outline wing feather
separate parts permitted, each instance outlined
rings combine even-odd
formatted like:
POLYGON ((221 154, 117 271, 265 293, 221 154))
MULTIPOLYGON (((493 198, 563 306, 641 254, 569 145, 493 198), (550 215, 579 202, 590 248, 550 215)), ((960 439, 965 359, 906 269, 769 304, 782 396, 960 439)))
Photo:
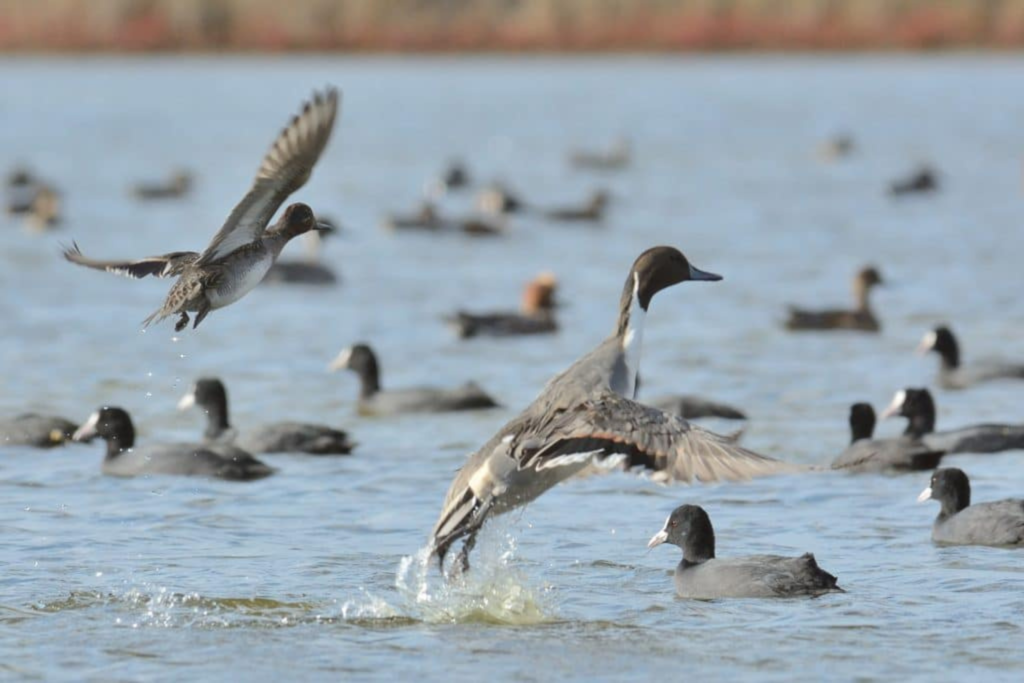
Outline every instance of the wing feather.
POLYGON ((70 248, 64 248, 63 255, 66 260, 75 264, 132 278, 139 279, 151 275, 159 278, 178 276, 183 269, 195 262, 199 255, 195 252, 172 252, 167 254, 147 257, 133 261, 129 260, 99 260, 86 257, 81 251, 76 242, 70 248))
POLYGON ((200 257, 198 264, 202 265, 223 257, 237 249, 260 238, 274 215, 286 199, 306 183, 330 138, 338 108, 339 94, 334 87, 315 93, 313 97, 280 133, 264 157, 250 190, 234 209, 200 257))
POLYGON ((689 482, 694 481, 741 480, 753 477, 802 470, 799 466, 762 455, 740 446, 729 438, 691 424, 684 419, 608 392, 585 402, 563 414, 564 424, 550 433, 566 435, 523 458, 519 467, 540 467, 546 460, 602 447, 601 459, 614 455, 626 455, 628 468, 640 468, 664 473, 669 479, 689 482))

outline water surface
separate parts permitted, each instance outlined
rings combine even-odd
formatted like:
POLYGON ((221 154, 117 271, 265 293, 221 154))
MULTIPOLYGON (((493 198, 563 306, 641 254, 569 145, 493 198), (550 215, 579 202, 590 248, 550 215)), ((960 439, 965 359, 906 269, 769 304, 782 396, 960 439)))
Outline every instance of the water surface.
MULTIPOLYGON (((937 365, 910 352, 934 323, 949 320, 961 334, 966 357, 1024 357, 1019 267, 1024 99, 1020 57, 957 56, 512 59, 189 58, 185 59, 8 58, 1 61, 4 164, 28 163, 64 191, 67 222, 51 236, 30 236, 11 218, 0 235, 0 414, 38 409, 82 420, 99 404, 121 405, 133 414, 142 441, 195 438, 202 416, 174 412, 176 401, 195 377, 216 373, 229 385, 234 424, 243 429, 268 419, 306 419, 349 428, 360 446, 351 458, 266 457, 280 473, 253 484, 167 478, 120 480, 100 476, 98 444, 45 452, 5 448, 0 468, 5 504, 0 512, 0 669, 7 678, 169 680, 228 677, 243 669, 250 680, 300 678, 552 679, 635 678, 937 680, 972 674, 1017 681, 1022 676, 1022 555, 1001 549, 933 547, 928 538, 936 506, 913 504, 928 476, 797 476, 722 486, 662 487, 624 474, 569 482, 484 533, 470 584, 447 590, 416 560, 461 460, 532 399, 546 380, 609 333, 628 266, 642 249, 661 242, 680 246, 699 267, 724 274, 722 284, 686 284, 658 295, 648 317, 643 370, 646 396, 683 391, 728 401, 750 412, 747 446, 804 464, 827 462, 845 446, 847 405, 865 399, 881 407, 899 387, 931 383, 937 365), (344 89, 343 114, 330 147, 299 199, 344 222, 345 232, 323 254, 344 278, 338 289, 262 288, 180 337, 167 324, 140 333, 138 323, 162 301, 168 283, 125 280, 72 267, 58 258, 59 243, 75 239, 90 256, 135 256, 204 246, 246 188, 272 136, 313 89, 327 82, 344 89), (812 551, 849 592, 815 600, 685 602, 671 594, 675 549, 644 550, 670 510, 685 501, 706 506, 716 526, 720 554, 812 551), (517 218, 504 239, 481 241, 390 236, 376 227, 384 212, 411 209, 429 176, 458 154, 480 179, 504 178, 537 204, 574 203, 604 185, 615 199, 604 227, 563 227, 517 218), (385 385, 452 384, 475 378, 507 407, 477 414, 374 420, 355 416, 356 378, 324 370, 339 347, 369 340, 381 355, 385 385), (545 268, 558 272, 563 332, 552 338, 458 342, 438 320, 456 307, 514 307, 521 283, 545 268), (789 335, 780 328, 786 303, 844 304, 852 271, 869 260, 893 283, 874 298, 885 327, 881 335, 789 335), (620 134, 632 138, 637 164, 618 176, 575 172, 563 162, 568 147, 604 144, 620 134), (185 201, 140 205, 126 194, 131 181, 159 177, 176 165, 197 170, 197 191, 185 201), (927 160, 942 169, 942 193, 895 202, 882 193, 888 181, 927 160), (818 141, 841 130, 853 132, 858 153, 844 163, 822 164, 813 155, 818 141)), ((940 426, 1020 419, 1023 387, 1005 384, 937 394, 940 426)), ((1020 453, 948 459, 970 473, 977 501, 1024 494, 1020 453)), ((450 213, 467 213, 471 200, 454 197, 443 204, 450 213)))

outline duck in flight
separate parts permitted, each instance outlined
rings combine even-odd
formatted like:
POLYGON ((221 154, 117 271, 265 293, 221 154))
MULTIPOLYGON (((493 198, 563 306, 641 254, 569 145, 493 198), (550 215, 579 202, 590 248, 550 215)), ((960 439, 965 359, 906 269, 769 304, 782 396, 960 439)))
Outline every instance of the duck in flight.
POLYGON ((178 278, 162 306, 144 321, 145 326, 178 314, 175 330, 180 332, 190 321, 189 311, 196 313, 194 328, 213 310, 227 306, 242 298, 262 280, 285 246, 293 237, 321 228, 309 206, 299 203, 290 205, 276 224, 268 228, 268 224, 283 202, 306 183, 330 138, 337 112, 339 96, 335 88, 315 95, 281 132, 263 159, 252 186, 202 253, 174 252, 133 261, 110 261, 94 260, 83 255, 76 244, 64 252, 65 258, 73 263, 134 278, 149 276, 178 278))
POLYGON ((487 518, 525 505, 594 462, 611 467, 619 465, 656 471, 675 481, 738 479, 793 470, 792 465, 748 451, 726 438, 634 400, 644 320, 653 296, 663 289, 685 281, 720 281, 721 276, 695 268, 676 248, 663 246, 643 251, 631 268, 620 299, 618 322, 613 334, 564 372, 552 379, 532 404, 500 430, 468 459, 451 483, 429 546, 443 568, 446 553, 457 540, 466 539, 454 567, 465 570, 475 538, 487 518))

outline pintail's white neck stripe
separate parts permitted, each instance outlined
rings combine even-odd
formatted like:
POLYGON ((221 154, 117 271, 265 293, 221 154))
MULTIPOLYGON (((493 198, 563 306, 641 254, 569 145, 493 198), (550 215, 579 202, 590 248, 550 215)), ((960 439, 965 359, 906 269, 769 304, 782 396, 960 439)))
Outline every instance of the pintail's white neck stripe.
POLYGON ((626 380, 625 395, 632 399, 635 393, 636 379, 639 369, 644 324, 646 312, 640 305, 638 293, 639 289, 639 274, 634 271, 633 276, 634 284, 626 328, 622 340, 622 347, 627 374, 626 380))

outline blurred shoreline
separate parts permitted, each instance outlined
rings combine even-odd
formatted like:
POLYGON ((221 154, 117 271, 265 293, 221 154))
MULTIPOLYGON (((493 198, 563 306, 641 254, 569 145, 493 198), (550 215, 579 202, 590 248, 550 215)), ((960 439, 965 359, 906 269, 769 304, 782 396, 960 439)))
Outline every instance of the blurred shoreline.
POLYGON ((7 0, 0 0, 0 52, 362 52, 379 53, 542 52, 659 52, 809 50, 842 51, 946 49, 1018 49, 1024 46, 1024 0, 669 0, 337 0, 7 0))

